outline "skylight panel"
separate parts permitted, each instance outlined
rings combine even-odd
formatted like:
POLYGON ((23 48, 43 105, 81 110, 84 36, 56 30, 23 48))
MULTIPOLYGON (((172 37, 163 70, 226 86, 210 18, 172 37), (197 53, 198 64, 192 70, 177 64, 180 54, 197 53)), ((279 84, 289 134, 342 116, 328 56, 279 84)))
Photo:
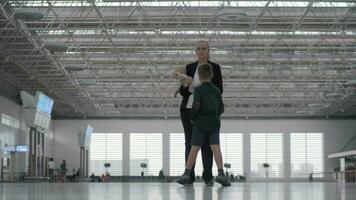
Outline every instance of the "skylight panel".
POLYGON ((355 6, 356 4, 354 3, 338 2, 316 2, 318 3, 314 3, 313 6, 314 7, 344 7, 355 6))
POLYGON ((50 30, 48 31, 36 31, 38 35, 62 35, 66 34, 66 31, 64 30, 50 30))
MULTIPOLYGON (((59 1, 51 0, 53 1, 49 1, 52 7, 71 7, 86 6, 90 6, 90 5, 87 1, 73 0, 65 0, 59 1)), ((10 1, 10 4, 16 7, 20 5, 26 7, 47 7, 50 5, 45 1, 36 0, 32 1, 20 1, 12 0, 14 1, 10 1)))
MULTIPOLYGON (((214 7, 218 6, 237 7, 264 7, 268 1, 232 1, 228 2, 220 1, 152 1, 138 2, 140 3, 134 2, 130 2, 111 0, 100 0, 96 1, 96 5, 101 6, 138 6, 138 5, 150 7, 154 7, 177 6, 181 6, 204 7, 214 7)), ((309 2, 307 1, 274 1, 268 6, 273 7, 306 7, 309 2)), ((319 2, 312 5, 315 7, 348 7, 350 3, 344 2, 319 2)))
MULTIPOLYGON (((195 7, 220 7, 224 6, 229 7, 264 7, 268 1, 196 1, 158 1, 154 0, 150 1, 142 1, 144 2, 137 1, 105 0, 95 0, 95 5, 105 7, 117 6, 122 7, 136 6, 149 7, 167 7, 172 6, 195 7)), ((50 2, 52 6, 57 7, 87 7, 92 5, 88 1, 82 0, 52 0, 48 2, 50 2)), ((24 1, 13 0, 9 1, 12 6, 16 7, 20 6, 23 7, 47 7, 50 5, 45 1, 40 0, 24 1)), ((306 7, 310 1, 272 1, 269 5, 269 7, 306 7)), ((343 2, 336 1, 334 2, 315 2, 312 7, 344 7, 355 6, 355 3, 343 2)))
MULTIPOLYGON (((327 32, 323 31, 289 31, 285 32, 275 31, 244 31, 246 32, 240 31, 226 31, 223 30, 219 31, 161 31, 160 35, 202 35, 206 36, 211 35, 236 35, 240 36, 247 35, 343 35, 341 34, 348 35, 356 35, 356 31, 331 31, 327 32)), ((38 35, 64 35, 72 31, 74 35, 94 35, 101 34, 103 30, 93 29, 87 29, 85 30, 55 30, 41 31, 37 31, 38 35)), ((116 35, 137 35, 141 34, 150 35, 154 35, 157 33, 154 31, 144 31, 120 30, 110 29, 109 32, 116 35)))
POLYGON ((307 6, 309 2, 307 1, 303 1, 305 2, 301 1, 296 2, 294 1, 274 1, 268 6, 271 7, 305 7, 307 6))

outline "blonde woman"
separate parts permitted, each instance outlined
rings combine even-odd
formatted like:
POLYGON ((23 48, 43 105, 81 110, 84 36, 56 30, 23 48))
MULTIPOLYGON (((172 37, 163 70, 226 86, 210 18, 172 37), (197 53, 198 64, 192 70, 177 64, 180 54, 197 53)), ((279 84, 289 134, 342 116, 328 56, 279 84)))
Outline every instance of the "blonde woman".
MULTIPOLYGON (((191 147, 191 143, 193 127, 191 120, 191 115, 193 102, 193 98, 194 88, 198 87, 201 83, 197 74, 197 66, 204 64, 209 64, 212 66, 213 74, 211 81, 217 88, 219 88, 220 92, 223 93, 223 86, 222 79, 221 70, 219 65, 209 60, 209 44, 206 40, 201 40, 196 43, 195 50, 197 61, 186 65, 186 75, 192 78, 192 83, 187 87, 182 85, 179 92, 182 96, 182 100, 180 108, 180 116, 182 124, 184 129, 185 139, 185 161, 187 161, 191 147)), ((203 166, 204 170, 202 176, 206 185, 211 187, 214 183, 212 172, 213 160, 213 154, 210 148, 208 140, 204 140, 201 147, 203 166)), ((190 173, 191 177, 191 185, 195 180, 194 165, 190 173)))

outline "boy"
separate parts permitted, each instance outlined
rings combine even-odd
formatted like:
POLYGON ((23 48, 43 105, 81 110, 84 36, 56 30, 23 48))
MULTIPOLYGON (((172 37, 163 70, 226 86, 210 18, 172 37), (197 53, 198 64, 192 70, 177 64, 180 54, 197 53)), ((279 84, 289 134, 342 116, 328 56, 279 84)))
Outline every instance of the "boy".
POLYGON ((188 158, 184 174, 178 178, 177 183, 184 185, 188 185, 192 183, 191 176, 192 168, 195 163, 197 155, 205 138, 209 140, 210 147, 213 153, 218 170, 218 175, 215 180, 223 186, 230 186, 229 178, 224 175, 223 166, 223 161, 219 143, 220 115, 224 112, 224 108, 220 90, 210 81, 213 75, 212 66, 209 64, 203 64, 197 67, 198 73, 201 85, 196 88, 195 87, 192 111, 192 122, 193 126, 192 145, 188 158))

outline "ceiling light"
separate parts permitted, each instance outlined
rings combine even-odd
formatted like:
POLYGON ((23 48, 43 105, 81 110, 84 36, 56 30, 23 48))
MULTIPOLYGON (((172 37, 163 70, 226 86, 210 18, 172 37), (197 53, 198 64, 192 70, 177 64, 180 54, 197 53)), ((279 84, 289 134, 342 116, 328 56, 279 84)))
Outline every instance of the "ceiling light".
POLYGON ((322 107, 325 105, 321 103, 311 103, 307 105, 310 107, 322 107))
POLYGON ((327 92, 326 97, 332 97, 330 98, 334 97, 338 97, 342 95, 339 93, 328 93, 327 92))
POLYGON ((44 45, 44 48, 48 49, 51 53, 60 52, 66 52, 68 48, 69 47, 65 44, 61 43, 48 43, 44 45))
POLYGON ((240 19, 246 18, 247 16, 247 14, 245 10, 238 8, 226 8, 219 10, 216 14, 216 19, 223 21, 234 21, 240 19))
POLYGON ((14 15, 15 18, 18 19, 26 21, 35 21, 42 20, 44 18, 44 14, 41 12, 37 10, 19 10, 21 11, 16 11, 14 15))
POLYGON ((228 66, 222 66, 223 69, 232 69, 234 67, 230 65, 226 65, 228 66))
POLYGON ((78 66, 74 65, 68 65, 70 66, 65 66, 65 69, 69 71, 81 71, 86 69, 86 67, 81 65, 76 65, 78 66))
POLYGON ((311 112, 309 111, 303 110, 299 110, 294 113, 299 114, 311 114, 311 112))
POLYGON ((78 80, 79 83, 85 85, 91 85, 96 84, 96 80, 94 79, 82 79, 78 80))
POLYGON ((345 85, 352 86, 356 86, 356 80, 350 80, 346 82, 345 85))

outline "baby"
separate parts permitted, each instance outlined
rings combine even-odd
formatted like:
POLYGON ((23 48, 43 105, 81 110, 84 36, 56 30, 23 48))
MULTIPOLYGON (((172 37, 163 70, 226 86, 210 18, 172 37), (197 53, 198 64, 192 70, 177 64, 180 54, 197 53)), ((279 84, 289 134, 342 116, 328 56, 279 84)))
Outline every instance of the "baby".
POLYGON ((192 78, 191 77, 186 75, 186 70, 184 66, 179 66, 175 68, 173 73, 173 77, 179 80, 179 85, 176 90, 173 96, 176 97, 179 92, 180 86, 183 85, 183 87, 188 87, 190 86, 192 82, 192 78))

